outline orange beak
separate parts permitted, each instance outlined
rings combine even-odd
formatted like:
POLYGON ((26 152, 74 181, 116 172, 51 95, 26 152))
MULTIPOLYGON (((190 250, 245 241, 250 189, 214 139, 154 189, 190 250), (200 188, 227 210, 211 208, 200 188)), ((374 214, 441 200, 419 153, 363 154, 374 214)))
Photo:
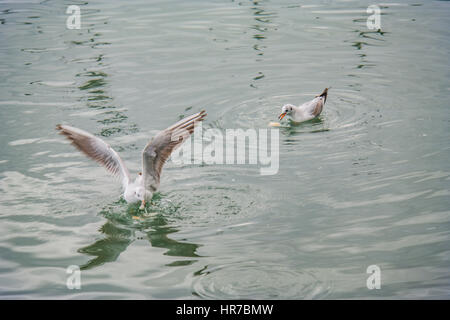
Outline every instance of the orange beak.
POLYGON ((286 112, 283 113, 279 115, 279 120, 281 120, 285 117, 286 113, 286 112))

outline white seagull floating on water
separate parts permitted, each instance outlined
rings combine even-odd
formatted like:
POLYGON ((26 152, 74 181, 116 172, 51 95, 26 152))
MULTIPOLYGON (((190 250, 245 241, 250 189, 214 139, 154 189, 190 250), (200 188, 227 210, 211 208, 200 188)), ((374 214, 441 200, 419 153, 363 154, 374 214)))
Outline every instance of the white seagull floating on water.
POLYGON ((131 181, 130 173, 117 152, 101 139, 83 130, 65 125, 57 125, 56 129, 63 135, 69 139, 73 145, 87 156, 104 166, 111 173, 118 176, 122 179, 123 193, 124 198, 128 203, 141 202, 140 210, 144 209, 146 201, 150 201, 154 192, 158 189, 160 182, 160 176, 162 168, 166 161, 174 150, 178 147, 191 135, 195 128, 196 123, 203 120, 207 113, 204 110, 200 112, 183 119, 159 133, 146 145, 142 153, 142 170, 143 174, 140 172, 135 180, 131 181))
POLYGON ((287 104, 282 107, 282 112, 279 116, 279 120, 282 120, 288 114, 294 122, 302 122, 307 121, 313 119, 317 117, 321 114, 322 110, 327 98, 327 92, 329 88, 325 88, 323 92, 319 95, 317 95, 314 99, 299 106, 298 107, 291 104, 287 104))

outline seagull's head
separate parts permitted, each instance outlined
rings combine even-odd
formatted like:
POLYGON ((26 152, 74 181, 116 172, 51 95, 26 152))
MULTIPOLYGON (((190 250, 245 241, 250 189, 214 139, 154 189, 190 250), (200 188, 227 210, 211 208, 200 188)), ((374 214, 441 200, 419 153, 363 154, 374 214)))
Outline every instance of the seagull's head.
POLYGON ((281 120, 287 115, 291 115, 293 111, 293 108, 294 106, 290 104, 287 104, 282 107, 282 111, 280 115, 279 116, 279 120, 281 120))

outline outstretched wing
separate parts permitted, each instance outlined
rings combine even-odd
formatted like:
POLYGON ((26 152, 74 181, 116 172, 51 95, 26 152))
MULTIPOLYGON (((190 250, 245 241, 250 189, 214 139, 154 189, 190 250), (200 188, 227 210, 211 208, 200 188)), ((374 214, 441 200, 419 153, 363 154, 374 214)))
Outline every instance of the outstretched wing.
POLYGON ((117 152, 101 139, 87 132, 80 129, 64 125, 57 125, 56 129, 69 140, 78 149, 87 156, 103 166, 111 173, 118 176, 122 179, 122 184, 125 189, 130 180, 130 178, 128 170, 117 152))
POLYGON ((161 170, 166 161, 174 150, 182 144, 194 131, 196 123, 202 121, 206 115, 206 113, 203 109, 202 111, 193 115, 183 119, 171 126, 161 132, 150 141, 143 150, 143 168, 145 188, 154 192, 159 187, 161 170))

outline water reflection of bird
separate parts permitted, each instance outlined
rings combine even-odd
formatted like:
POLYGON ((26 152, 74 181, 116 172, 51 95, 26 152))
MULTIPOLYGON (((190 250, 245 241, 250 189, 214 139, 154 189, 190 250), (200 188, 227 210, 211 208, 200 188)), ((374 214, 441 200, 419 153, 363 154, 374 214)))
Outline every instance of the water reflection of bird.
POLYGON ((73 145, 86 155, 101 164, 110 172, 121 177, 124 191, 123 197, 128 203, 141 202, 140 209, 144 209, 146 201, 150 201, 154 192, 158 189, 160 182, 160 176, 162 168, 164 164, 174 150, 178 147, 193 133, 196 123, 203 120, 206 115, 205 110, 185 118, 164 130, 154 137, 146 146, 143 151, 142 168, 143 175, 140 172, 134 182, 132 181, 128 170, 118 153, 101 139, 87 132, 80 129, 64 125, 57 125, 57 130, 71 141, 73 145))
POLYGON ((121 253, 125 251, 134 241, 141 238, 136 236, 136 233, 143 233, 147 236, 140 240, 148 240, 152 247, 163 248, 168 249, 164 254, 168 256, 187 258, 174 260, 167 266, 173 266, 188 265, 194 263, 199 256, 196 251, 199 246, 198 244, 181 241, 177 241, 169 237, 170 234, 178 232, 179 230, 169 224, 162 214, 145 220, 137 224, 128 216, 119 216, 109 213, 108 221, 98 230, 104 237, 87 246, 78 249, 79 253, 85 254, 94 257, 80 267, 84 270, 94 268, 106 263, 113 262, 117 260, 121 253))
POLYGON ((302 122, 307 121, 313 119, 317 117, 321 114, 322 110, 327 98, 327 93, 329 88, 325 88, 321 94, 316 96, 313 100, 307 102, 297 107, 291 104, 287 104, 282 107, 282 112, 279 116, 279 120, 282 120, 288 114, 294 122, 302 122))

